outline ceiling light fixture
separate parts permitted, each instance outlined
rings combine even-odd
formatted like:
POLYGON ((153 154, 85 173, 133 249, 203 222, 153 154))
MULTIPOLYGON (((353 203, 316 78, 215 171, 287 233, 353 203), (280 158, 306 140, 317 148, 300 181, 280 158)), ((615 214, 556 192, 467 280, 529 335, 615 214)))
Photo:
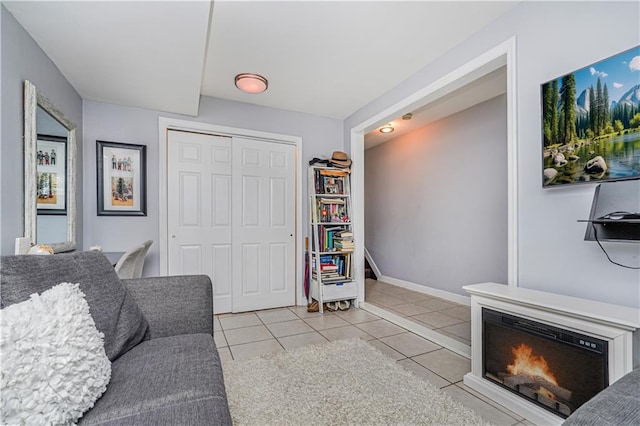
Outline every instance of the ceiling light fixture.
POLYGON ((390 122, 388 124, 380 128, 379 131, 382 133, 390 133, 394 131, 395 130, 390 122))
POLYGON ((247 73, 243 73, 235 76, 235 86, 242 91, 247 93, 254 94, 265 92, 268 87, 268 83, 267 79, 262 76, 257 74, 247 73))

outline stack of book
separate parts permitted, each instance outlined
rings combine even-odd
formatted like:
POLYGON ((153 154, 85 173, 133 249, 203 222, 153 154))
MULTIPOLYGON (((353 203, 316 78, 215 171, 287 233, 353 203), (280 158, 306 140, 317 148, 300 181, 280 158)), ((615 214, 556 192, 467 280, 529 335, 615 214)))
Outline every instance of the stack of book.
POLYGON ((330 227, 321 225, 318 230, 318 234, 320 241, 320 245, 321 251, 327 252, 336 250, 336 247, 334 245, 334 236, 338 233, 344 231, 344 227, 338 226, 334 226, 330 227))
MULTIPOLYGON (((319 268, 323 283, 337 283, 349 280, 350 268, 350 254, 343 256, 326 255, 320 256, 319 262, 321 267, 319 268)), ((316 280, 318 279, 317 274, 317 268, 315 268, 316 263, 314 258, 314 266, 312 274, 312 278, 316 280)))
MULTIPOLYGON (((327 284, 332 284, 339 283, 347 281, 349 281, 349 279, 344 276, 339 274, 340 273, 322 273, 322 283, 327 284)), ((315 271, 312 276, 312 279, 317 280, 317 275, 316 277, 315 271)))
POLYGON ((352 252, 355 247, 353 239, 353 235, 352 231, 348 230, 344 230, 336 233, 333 237, 334 238, 333 245, 336 250, 346 252, 352 252))

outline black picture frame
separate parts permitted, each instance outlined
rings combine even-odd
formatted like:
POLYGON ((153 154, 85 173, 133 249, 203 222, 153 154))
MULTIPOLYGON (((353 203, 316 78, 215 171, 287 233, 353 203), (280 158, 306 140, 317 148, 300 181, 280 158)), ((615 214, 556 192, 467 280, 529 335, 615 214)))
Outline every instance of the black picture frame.
POLYGON ((140 145, 106 141, 96 140, 97 173, 97 216, 147 216, 146 189, 146 145, 140 145))
POLYGON ((67 215, 67 169, 68 165, 67 138, 58 136, 39 134, 37 136, 36 161, 36 206, 38 215, 67 215), (42 183, 47 180, 47 184, 42 183))

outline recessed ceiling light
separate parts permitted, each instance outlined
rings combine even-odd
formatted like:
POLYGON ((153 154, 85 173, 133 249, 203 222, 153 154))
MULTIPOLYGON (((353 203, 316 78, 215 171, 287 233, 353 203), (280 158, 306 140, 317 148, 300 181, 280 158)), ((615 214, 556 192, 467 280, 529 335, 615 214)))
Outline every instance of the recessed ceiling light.
POLYGON ((380 128, 379 131, 382 133, 390 133, 394 131, 395 130, 391 124, 392 123, 388 123, 388 124, 380 128))
POLYGON ((261 93, 265 91, 268 87, 268 83, 267 79, 262 76, 257 74, 247 73, 243 73, 235 76, 235 86, 242 91, 247 93, 254 94, 261 93))

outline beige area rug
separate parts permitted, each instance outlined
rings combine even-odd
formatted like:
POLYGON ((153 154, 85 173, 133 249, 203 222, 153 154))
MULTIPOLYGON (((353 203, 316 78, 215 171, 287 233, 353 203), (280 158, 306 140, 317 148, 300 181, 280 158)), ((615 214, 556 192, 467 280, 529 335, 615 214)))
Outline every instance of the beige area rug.
POLYGON ((488 423, 437 388, 406 370, 376 348, 359 339, 349 339, 305 347, 251 359, 225 362, 223 369, 231 414, 235 425, 458 425, 484 425, 488 423))

